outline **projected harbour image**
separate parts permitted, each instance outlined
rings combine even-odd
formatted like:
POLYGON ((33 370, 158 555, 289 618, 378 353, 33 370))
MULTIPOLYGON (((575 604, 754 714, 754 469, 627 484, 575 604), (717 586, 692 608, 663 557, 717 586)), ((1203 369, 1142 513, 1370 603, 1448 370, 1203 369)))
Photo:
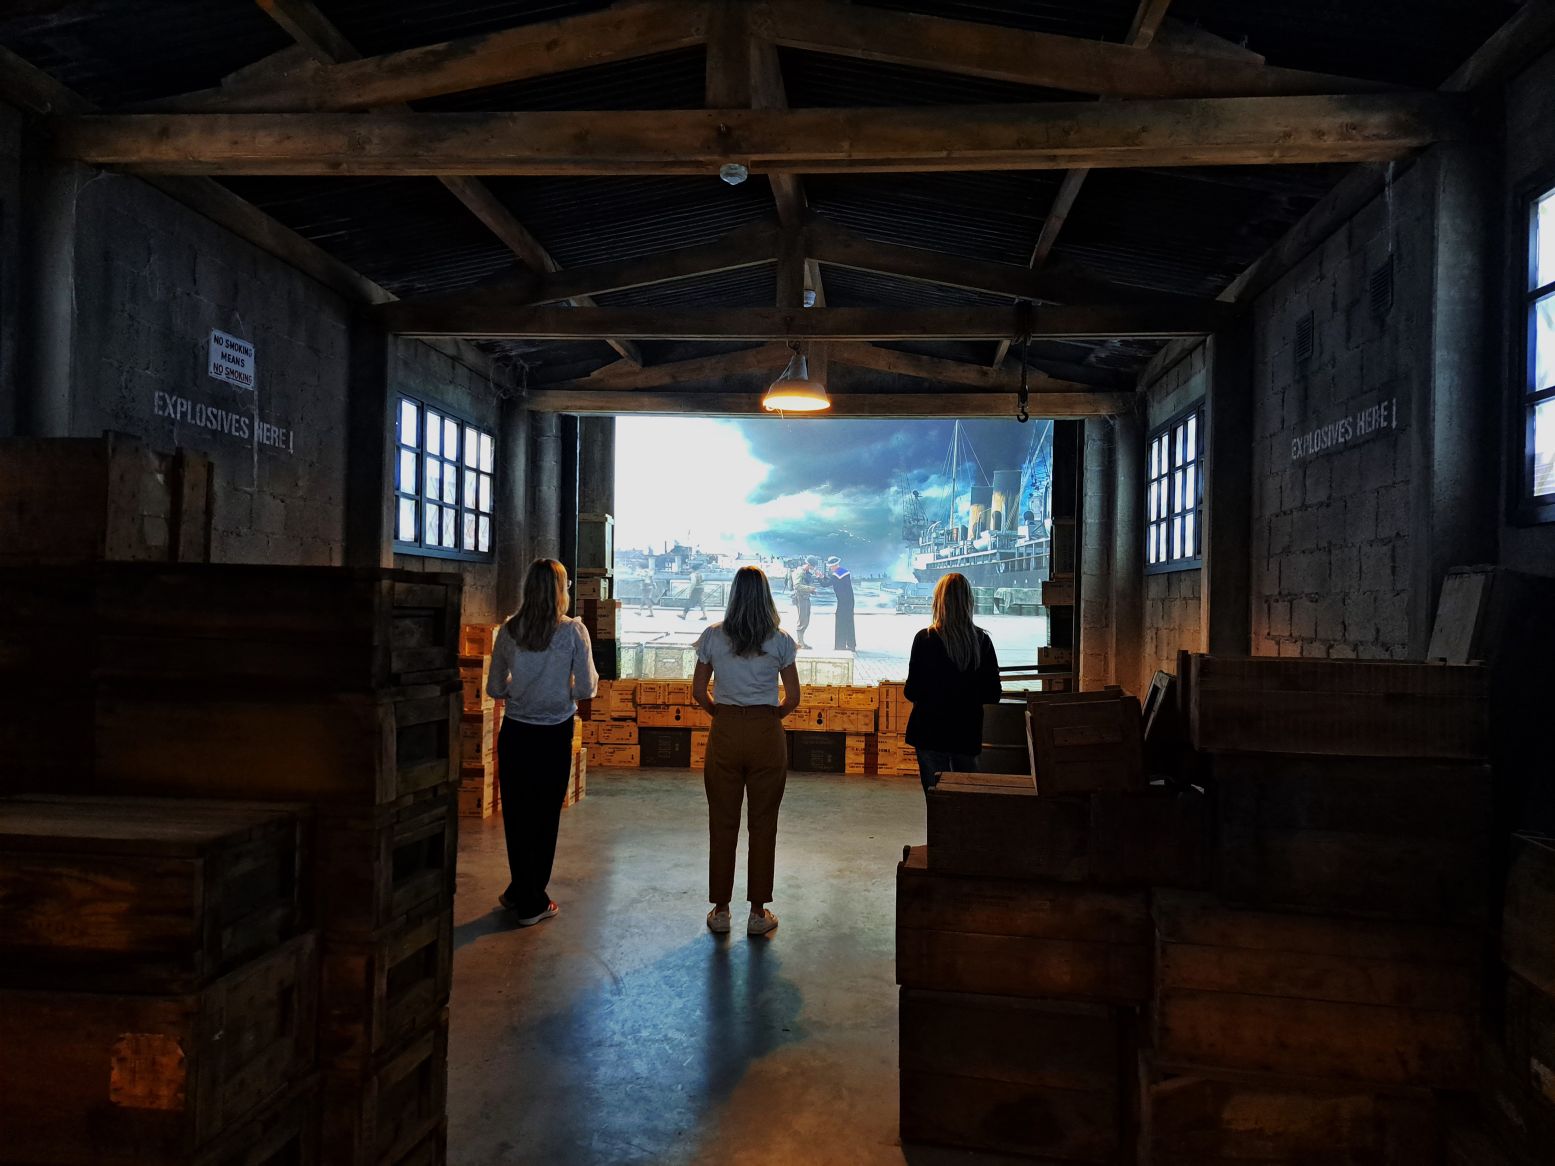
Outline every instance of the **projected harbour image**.
POLYGON ((1052 423, 1007 421, 737 420, 623 417, 617 420, 616 597, 622 601, 621 675, 661 679, 688 677, 694 661, 690 647, 704 626, 721 618, 730 580, 739 567, 757 565, 768 578, 786 630, 800 642, 800 678, 808 684, 847 684, 904 679, 913 635, 929 623, 934 585, 947 573, 960 572, 973 586, 978 622, 992 637, 1002 664, 1036 664, 1038 648, 1050 642, 1041 586, 1054 566, 1051 509, 1052 423))

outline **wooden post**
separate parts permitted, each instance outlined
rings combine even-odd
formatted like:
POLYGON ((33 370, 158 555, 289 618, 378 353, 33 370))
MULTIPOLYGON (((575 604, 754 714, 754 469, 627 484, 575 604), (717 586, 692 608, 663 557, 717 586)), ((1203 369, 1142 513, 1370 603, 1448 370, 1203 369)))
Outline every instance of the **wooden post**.
POLYGON ((345 533, 345 562, 352 567, 393 566, 393 414, 388 379, 389 349, 393 341, 372 321, 359 312, 350 325, 350 364, 347 393, 348 428, 345 533))
POLYGON ((530 416, 520 399, 509 398, 502 401, 497 440, 499 467, 496 479, 495 532, 494 539, 497 567, 495 610, 500 617, 517 610, 524 574, 531 556, 529 546, 531 528, 526 511, 529 474, 530 416))
POLYGON ((1207 453, 1201 607, 1206 652, 1245 656, 1251 651, 1251 560, 1253 433, 1252 327, 1250 317, 1231 322, 1211 336, 1208 346, 1208 381, 1203 438, 1207 453))
POLYGON ((1141 668, 1144 615, 1144 463, 1146 447, 1144 425, 1137 410, 1113 418, 1114 488, 1112 512, 1112 648, 1114 681, 1129 692, 1141 695, 1145 681, 1141 668))

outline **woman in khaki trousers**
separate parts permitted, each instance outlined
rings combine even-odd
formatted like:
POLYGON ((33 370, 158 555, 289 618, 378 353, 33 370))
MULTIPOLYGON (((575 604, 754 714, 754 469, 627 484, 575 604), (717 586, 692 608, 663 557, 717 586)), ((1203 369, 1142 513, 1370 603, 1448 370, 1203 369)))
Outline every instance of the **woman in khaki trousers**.
POLYGON ((795 640, 779 628, 779 616, 764 572, 747 566, 735 574, 724 620, 707 628, 696 642, 697 662, 693 678, 693 699, 713 716, 704 769, 704 783, 709 805, 710 879, 708 927, 717 934, 731 931, 730 909, 742 803, 748 794, 749 864, 746 887, 751 909, 746 933, 759 936, 774 930, 779 920, 765 905, 772 899, 778 813, 786 783, 787 745, 782 719, 800 703, 795 640), (709 681, 716 678, 717 704, 709 696, 709 681))

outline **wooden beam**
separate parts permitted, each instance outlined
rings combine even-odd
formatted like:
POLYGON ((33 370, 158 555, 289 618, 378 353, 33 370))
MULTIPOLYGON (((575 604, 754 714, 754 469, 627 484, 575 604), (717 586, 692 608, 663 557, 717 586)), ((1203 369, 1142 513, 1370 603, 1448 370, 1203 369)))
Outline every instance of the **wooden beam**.
POLYGON ((1140 0, 1136 13, 1124 42, 1128 46, 1141 49, 1149 48, 1173 0, 1140 0))
MULTIPOLYGON (((786 110, 788 106, 785 87, 775 46, 768 41, 760 40, 752 44, 750 105, 757 110, 786 110)), ((806 201, 799 176, 791 173, 772 173, 768 176, 781 223, 788 227, 799 227, 805 213, 806 201)))
POLYGON ((713 4, 707 11, 706 32, 705 106, 710 109, 747 108, 752 105, 752 46, 748 6, 743 3, 713 4))
MULTIPOLYGON (((458 336, 473 339, 582 339, 610 337, 697 340, 823 340, 998 339, 1011 333, 1017 323, 1014 308, 901 309, 861 308, 679 310, 654 308, 620 308, 568 309, 472 305, 453 312, 399 301, 379 309, 381 322, 392 333, 416 336, 458 336)), ((1034 335, 1049 338, 1086 339, 1125 337, 1158 338, 1204 335, 1214 330, 1216 314, 1206 307, 1150 306, 1135 307, 1079 306, 1046 307, 1034 313, 1034 335)))
MULTIPOLYGON (((699 392, 665 393, 541 390, 530 390, 523 403, 534 411, 583 414, 668 414, 706 416, 779 417, 760 408, 761 393, 699 392)), ((831 392, 831 408, 822 414, 782 414, 783 419, 823 420, 827 418, 931 418, 1014 417, 1017 397, 1008 393, 855 393, 831 392)), ((1100 391, 1074 394, 1055 394, 1032 400, 1033 415, 1045 418, 1060 418, 1119 415, 1135 407, 1135 393, 1100 391)))
POLYGON ((281 82, 249 88, 208 90, 149 104, 146 108, 225 111, 357 110, 388 106, 666 52, 704 42, 707 5, 690 0, 630 0, 598 11, 368 58, 344 61, 297 73, 281 82))
POLYGON ((328 64, 359 60, 361 55, 336 26, 322 14, 311 0, 255 0, 259 7, 297 43, 309 51, 317 62, 328 64))
POLYGON ((1511 17, 1442 84, 1441 91, 1449 93, 1470 93, 1500 83, 1519 72, 1555 46, 1555 0, 1525 0, 1520 9, 1511 17))
POLYGON ((1431 93, 1381 96, 1250 98, 1086 104, 1066 102, 1020 106, 849 109, 483 113, 88 115, 55 119, 55 148, 60 157, 139 172, 196 174, 387 175, 485 174, 598 176, 714 174, 722 163, 738 159, 758 172, 879 172, 1269 164, 1389 160, 1463 132, 1465 119, 1459 101, 1431 93))
POLYGON ((1300 95, 1378 92, 1393 88, 1383 82, 1263 66, 1166 47, 1143 48, 986 24, 849 5, 830 0, 778 0, 765 6, 759 25, 771 40, 785 47, 1083 93, 1131 98, 1300 95))
POLYGON ((548 391, 633 391, 674 386, 735 376, 746 373, 766 371, 775 376, 783 367, 790 355, 787 344, 769 343, 751 349, 636 368, 621 360, 604 367, 586 377, 538 386, 548 391))
MULTIPOLYGON (((1020 380, 1018 370, 999 370, 980 365, 881 348, 870 344, 853 342, 840 342, 828 345, 832 360, 839 364, 952 385, 1006 393, 1017 393, 1020 380)), ((1028 379, 1028 387, 1032 394, 1065 393, 1082 393, 1097 390, 1092 386, 1053 377, 1033 370, 1028 379)))

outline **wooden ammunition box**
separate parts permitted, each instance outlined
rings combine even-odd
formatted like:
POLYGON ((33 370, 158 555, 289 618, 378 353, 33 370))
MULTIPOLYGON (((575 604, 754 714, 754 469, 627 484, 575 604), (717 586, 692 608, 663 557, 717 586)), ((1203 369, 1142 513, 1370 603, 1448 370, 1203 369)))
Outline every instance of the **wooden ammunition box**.
POLYGON ((1140 791, 1090 794, 1090 849, 1089 878, 1101 885, 1201 889, 1211 880, 1213 820, 1211 799, 1193 790, 1175 792, 1159 786, 1140 791))
POLYGON ((458 819, 454 792, 446 786, 384 807, 345 811, 332 808, 321 811, 317 823, 317 921, 331 936, 354 935, 367 938, 403 920, 416 909, 450 904, 454 893, 458 819))
POLYGON ((1483 920, 1488 899, 1488 852, 1492 787, 1490 767, 1464 762, 1218 754, 1210 765, 1219 805, 1219 890, 1228 902, 1255 907, 1463 923, 1483 920))
POLYGON ((302 807, 185 800, 41 796, 0 800, 0 986, 57 990, 176 993, 193 991, 271 949, 303 928, 308 912, 304 896, 309 811, 302 807))
POLYGON ((666 682, 660 681, 641 681, 638 686, 636 697, 638 706, 663 706, 669 704, 666 695, 666 682))
POLYGON ((876 715, 873 710, 859 709, 837 708, 823 708, 821 720, 825 731, 849 734, 862 734, 874 732, 876 715))
POLYGON ((360 1069, 351 1071, 326 1071, 323 1075, 322 1159, 331 1166, 367 1166, 416 1160, 406 1157, 440 1127, 445 1119, 447 1094, 448 1016, 445 1008, 433 1025, 360 1069))
POLYGON ((492 655, 497 636, 503 624, 465 624, 460 627, 458 652, 461 658, 486 660, 492 655))
POLYGON ((93 772, 78 779, 97 793, 388 803, 457 779, 460 701, 451 686, 426 685, 377 696, 364 694, 292 695, 258 699, 209 693, 176 693, 142 686, 102 695, 97 702, 93 772))
POLYGON ((1436 1161, 1441 1134, 1437 1105, 1428 1093, 1380 1094, 1356 1087, 1341 1088, 1180 1075, 1146 1085, 1143 1100, 1144 1145, 1141 1160, 1156 1166, 1229 1166, 1246 1163, 1265 1163, 1271 1166, 1419 1166, 1436 1161))
POLYGON ((1026 713, 1030 761, 1039 792, 1046 796, 1062 794, 1136 790, 1143 787, 1142 732, 1138 699, 1127 696, 1113 699, 1031 702, 1026 713))
MULTIPOLYGON (((668 706, 638 707, 637 726, 654 728, 707 729, 711 727, 712 718, 705 710, 697 706, 674 705, 668 706)), ((602 737, 601 743, 606 743, 602 737)))
POLYGON ((1040 601, 1042 607, 1055 607, 1072 606, 1075 601, 1075 585, 1073 579, 1050 579, 1042 581, 1040 589, 1040 601))
POLYGON ((143 1166, 189 1162, 200 1150, 250 1116, 311 1070, 314 1058, 317 992, 316 935, 309 931, 193 993, 153 996, 0 990, 0 1128, 5 1131, 5 1153, 12 1161, 32 1163, 95 1163, 143 1166))
POLYGON ((947 875, 930 870, 924 848, 918 846, 897 868, 897 981, 903 987, 1035 998, 1138 1004, 1148 1001, 1151 990, 1151 927, 1146 895, 1063 884, 947 875))
POLYGON ((792 711, 782 722, 785 729, 795 732, 827 732, 826 723, 827 709, 820 707, 801 705, 792 711))
POLYGON ((837 687, 805 684, 801 686, 801 705, 808 708, 818 709, 833 708, 839 707, 839 695, 841 690, 837 687))
MULTIPOLYGON (((671 705, 678 705, 689 706, 693 704, 692 691, 692 683, 688 680, 671 680, 664 682, 664 703, 671 705)), ((639 703, 648 703, 640 699, 639 703)))
POLYGON ((327 934, 321 938, 321 980, 319 1010, 319 1053, 321 1064, 336 1068, 356 1068, 435 1023, 448 1001, 452 969, 452 904, 434 902, 367 939, 338 938, 327 934))
POLYGON ((612 591, 613 579, 609 576, 591 576, 576 579, 574 583, 575 593, 578 600, 609 600, 613 598, 612 591))
POLYGON ((846 686, 838 689, 838 707, 844 709, 873 711, 880 707, 880 693, 878 688, 863 686, 846 686))
POLYGON ((461 761, 477 763, 490 760, 494 753, 496 733, 495 719, 490 712, 465 712, 461 715, 459 738, 461 761))
POLYGON ((1191 657, 1190 724, 1193 747, 1206 751, 1478 760, 1486 758, 1489 740, 1489 670, 1482 667, 1416 663, 1195 655, 1191 657))
POLYGON ((472 769, 468 766, 462 772, 462 777, 458 790, 459 817, 482 819, 489 817, 495 812, 498 800, 496 778, 489 768, 472 769))
POLYGON ((1473 1078, 1478 987, 1478 945, 1474 931, 1421 924, 1264 913, 1226 908, 1206 896, 1161 890, 1153 901, 1158 936, 1155 1050, 1163 1070, 1189 1072, 1195 1067, 1423 1088, 1468 1089, 1473 1078))
POLYGON ((194 1160, 193 1166, 319 1166, 320 1080, 314 1072, 289 1087, 284 1095, 221 1137, 194 1160))
POLYGON ((699 769, 704 768, 706 761, 707 744, 710 733, 706 731, 693 730, 690 735, 690 754, 689 763, 692 768, 699 769))
POLYGON ((1122 1065, 1127 1029, 1115 1007, 903 989, 900 1004, 901 1140, 1041 1157, 1044 1162, 1119 1163, 1127 1126, 1122 1065))
POLYGON ((630 745, 638 743, 639 727, 638 723, 622 722, 604 722, 597 727, 595 743, 603 745, 630 745))
POLYGON ((844 735, 837 733, 807 732, 789 733, 789 766, 792 771, 819 773, 844 773, 846 767, 844 735))
POLYGON ((687 768, 691 763, 691 730, 676 728, 641 728, 638 734, 641 764, 645 767, 687 768))
POLYGON ((928 867, 931 871, 974 876, 1084 881, 1088 871, 1089 804, 1081 797, 1039 797, 1030 776, 974 773, 944 773, 927 794, 928 867))
POLYGON ((1548 996, 1555 997, 1555 837, 1533 834, 1513 835, 1503 915, 1502 940, 1503 958, 1515 972, 1548 996))
POLYGON ((589 750, 591 763, 599 768, 638 768, 641 764, 640 747, 635 745, 596 745, 589 750))

